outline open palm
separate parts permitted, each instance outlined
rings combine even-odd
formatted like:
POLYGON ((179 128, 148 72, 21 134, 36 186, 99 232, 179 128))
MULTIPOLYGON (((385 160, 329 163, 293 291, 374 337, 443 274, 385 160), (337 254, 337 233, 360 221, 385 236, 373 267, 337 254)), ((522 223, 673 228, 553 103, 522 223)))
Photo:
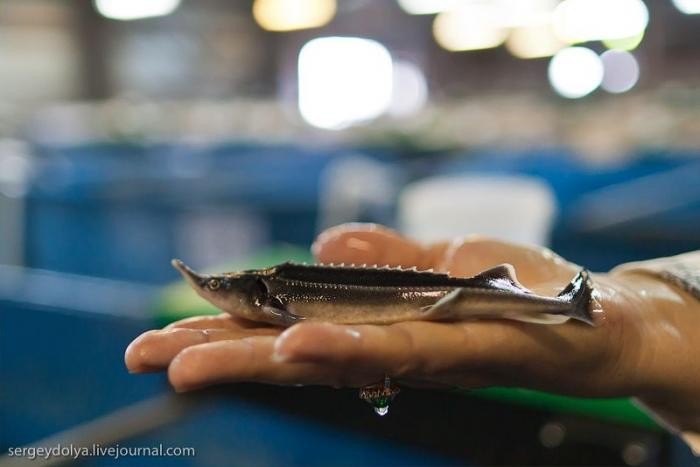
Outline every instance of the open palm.
MULTIPOLYGON (((685 318, 646 304, 627 283, 605 274, 594 275, 594 283, 604 310, 596 316, 597 327, 574 322, 550 326, 503 320, 485 320, 449 323, 425 322, 403 322, 391 325, 340 325, 321 323, 300 323, 286 329, 244 321, 228 315, 189 318, 139 336, 127 349, 125 360, 130 372, 168 370, 171 383, 179 392, 213 384, 248 381, 278 384, 311 384, 358 387, 374 383, 389 375, 405 384, 472 387, 495 385, 530 387, 577 395, 600 396, 652 394, 676 377, 669 365, 658 366, 659 346, 647 344, 658 336, 660 323, 682 329, 678 324, 685 318)), ((555 295, 580 268, 545 249, 514 245, 490 239, 474 237, 424 246, 377 225, 344 225, 321 233, 312 250, 320 262, 382 264, 434 268, 458 276, 470 276, 497 264, 511 263, 523 284, 540 294, 555 295)), ((635 283, 651 281, 638 276, 635 283)), ((686 358, 676 352, 675 360, 686 358)), ((668 345, 664 352, 674 352, 668 345)), ((647 286, 661 287, 651 282, 647 286)))

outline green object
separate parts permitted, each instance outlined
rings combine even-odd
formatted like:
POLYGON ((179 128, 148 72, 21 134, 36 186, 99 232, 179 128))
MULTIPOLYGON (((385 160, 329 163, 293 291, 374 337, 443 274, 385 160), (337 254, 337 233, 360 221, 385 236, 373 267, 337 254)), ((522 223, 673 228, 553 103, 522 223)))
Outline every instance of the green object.
POLYGON ((527 389, 494 387, 490 388, 465 391, 466 390, 458 390, 468 395, 533 407, 555 412, 563 412, 586 416, 611 422, 623 424, 656 431, 662 431, 662 428, 628 399, 585 399, 558 395, 527 389))
MULTIPOLYGON (((183 281, 179 281, 171 285, 165 287, 158 297, 154 306, 154 314, 157 326, 163 326, 175 321, 192 316, 214 315, 222 312, 200 297, 183 281)), ((225 263, 215 269, 211 272, 233 271, 264 268, 287 261, 298 262, 313 262, 313 257, 307 249, 293 246, 283 245, 263 250, 243 261, 232 263, 225 263)))

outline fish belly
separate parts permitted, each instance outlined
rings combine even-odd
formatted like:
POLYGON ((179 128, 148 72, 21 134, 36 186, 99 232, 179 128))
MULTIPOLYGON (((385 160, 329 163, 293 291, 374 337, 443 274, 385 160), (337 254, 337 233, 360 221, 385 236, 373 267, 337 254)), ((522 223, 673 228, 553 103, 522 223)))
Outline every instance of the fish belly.
POLYGON ((341 324, 388 324, 404 321, 424 319, 425 311, 447 294, 451 289, 436 289, 366 288, 359 288, 347 287, 337 293, 327 294, 314 299, 307 295, 304 300, 289 300, 286 306, 289 311, 308 321, 331 322, 341 324))

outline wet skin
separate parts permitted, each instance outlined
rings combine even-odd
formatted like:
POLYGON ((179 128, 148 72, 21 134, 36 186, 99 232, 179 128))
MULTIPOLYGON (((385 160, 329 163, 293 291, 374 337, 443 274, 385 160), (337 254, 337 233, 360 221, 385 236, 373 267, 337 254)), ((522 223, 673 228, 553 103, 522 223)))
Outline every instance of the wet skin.
MULTIPOLYGON (((700 305, 689 294, 655 278, 634 273, 593 275, 605 317, 596 328, 569 322, 555 327, 501 320, 447 323, 425 322, 405 322, 388 325, 343 325, 319 323, 300 323, 285 329, 238 319, 228 315, 191 318, 139 336, 127 349, 125 359, 130 372, 166 370, 176 391, 185 391, 213 384, 252 381, 276 384, 311 384, 358 387, 378 382, 385 373, 414 386, 479 387, 494 385, 527 387, 580 396, 635 396, 676 429, 700 431, 700 326, 700 305)), ((539 294, 552 296, 581 268, 544 249, 520 246, 477 237, 423 246, 377 225, 346 225, 327 230, 314 244, 313 251, 320 262, 385 264, 448 271, 453 275, 467 277, 504 262, 513 264, 523 285, 539 294)))

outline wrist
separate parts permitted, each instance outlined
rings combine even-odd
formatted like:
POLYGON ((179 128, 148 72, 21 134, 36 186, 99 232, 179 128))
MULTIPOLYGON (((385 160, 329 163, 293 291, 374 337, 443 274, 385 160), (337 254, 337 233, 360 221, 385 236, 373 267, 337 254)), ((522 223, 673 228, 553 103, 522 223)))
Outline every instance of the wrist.
POLYGON ((692 439, 694 433, 700 433, 700 360, 694 350, 700 342, 700 302, 677 284, 670 283, 659 276, 645 273, 644 271, 620 268, 607 275, 618 290, 615 305, 627 307, 622 315, 626 317, 624 326, 633 329, 636 339, 623 339, 623 345, 637 346, 636 363, 641 382, 635 396, 640 405, 647 409, 663 425, 675 432, 689 432, 692 439))

